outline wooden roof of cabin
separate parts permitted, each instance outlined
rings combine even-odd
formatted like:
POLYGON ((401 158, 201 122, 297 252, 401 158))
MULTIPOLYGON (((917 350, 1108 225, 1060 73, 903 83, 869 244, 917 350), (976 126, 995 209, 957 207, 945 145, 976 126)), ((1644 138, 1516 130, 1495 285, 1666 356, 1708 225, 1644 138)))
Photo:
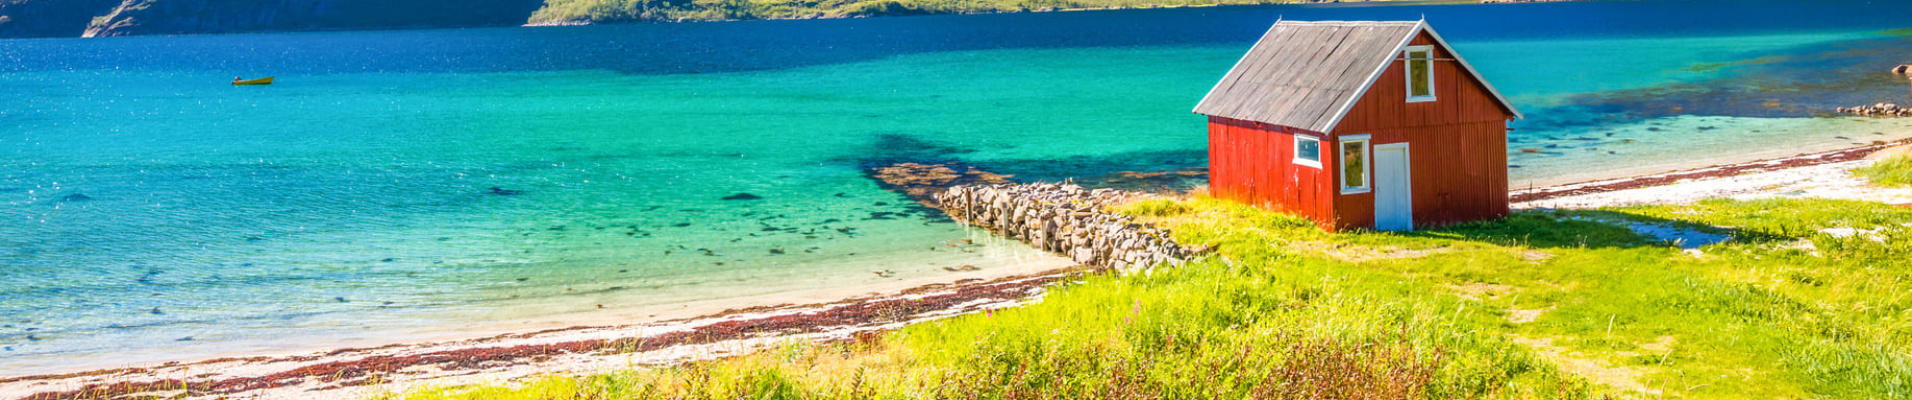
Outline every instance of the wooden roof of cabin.
MULTIPOLYGON (((1451 48, 1422 21, 1280 21, 1272 27, 1197 105, 1194 113, 1294 127, 1316 132, 1330 132, 1358 99, 1414 37, 1423 31, 1429 32, 1442 47, 1451 48)), ((1460 64, 1487 88, 1508 111, 1519 118, 1519 112, 1461 58, 1460 64)))

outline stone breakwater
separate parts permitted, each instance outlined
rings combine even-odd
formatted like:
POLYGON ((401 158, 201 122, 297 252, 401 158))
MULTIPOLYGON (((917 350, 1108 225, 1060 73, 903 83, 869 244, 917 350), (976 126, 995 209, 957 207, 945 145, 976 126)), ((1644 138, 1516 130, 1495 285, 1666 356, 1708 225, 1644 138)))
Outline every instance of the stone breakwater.
POLYGON ((1169 238, 1170 231, 1139 224, 1131 217, 1105 212, 1106 207, 1135 199, 1143 195, 1137 193, 1111 189, 1088 190, 1073 184, 1034 183, 1026 184, 958 185, 936 195, 937 202, 951 218, 966 225, 983 227, 1006 237, 1022 239, 1037 248, 1071 257, 1077 263, 1129 273, 1162 264, 1178 265, 1206 250, 1185 248, 1169 238))
POLYGON ((1845 107, 1836 108, 1836 112, 1867 116, 1894 117, 1899 117, 1912 116, 1912 108, 1904 108, 1892 103, 1879 103, 1871 106, 1845 107))

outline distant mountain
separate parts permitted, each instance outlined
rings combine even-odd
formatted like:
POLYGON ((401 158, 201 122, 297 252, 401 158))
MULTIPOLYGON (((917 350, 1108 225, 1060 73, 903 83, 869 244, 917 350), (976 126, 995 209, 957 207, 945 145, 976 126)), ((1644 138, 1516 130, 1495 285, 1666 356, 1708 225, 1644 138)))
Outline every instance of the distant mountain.
POLYGON ((94 18, 111 12, 120 4, 120 0, 0 0, 0 38, 45 37, 77 37, 82 35, 94 18))
POLYGON ((542 0, 106 0, 0 0, 0 37, 92 37, 169 34, 229 33, 236 32, 424 27, 515 26, 524 24, 532 13, 544 6, 542 0))
POLYGON ((1135 8, 1237 4, 1287 3, 1297 0, 0 0, 0 38, 53 37, 81 37, 352 29, 551 25, 615 22, 811 18, 986 12, 1038 11, 1091 8, 1135 8))

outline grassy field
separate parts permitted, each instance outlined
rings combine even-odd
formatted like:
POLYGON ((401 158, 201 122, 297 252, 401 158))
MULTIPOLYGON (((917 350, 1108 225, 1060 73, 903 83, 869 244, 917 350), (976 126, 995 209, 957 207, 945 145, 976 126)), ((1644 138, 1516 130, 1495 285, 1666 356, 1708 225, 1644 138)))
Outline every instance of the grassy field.
POLYGON ((1592 211, 1524 211, 1498 221, 1410 233, 1322 233, 1304 220, 1199 197, 1185 201, 1145 200, 1122 210, 1173 228, 1179 241, 1218 245, 1216 256, 1186 266, 1127 276, 1094 275, 1060 286, 1031 306, 908 326, 869 343, 793 344, 747 356, 586 377, 552 377, 516 385, 439 388, 382 396, 389 399, 617 399, 640 398, 862 399, 1247 398, 1261 399, 1656 398, 1912 398, 1912 211, 1879 204, 1821 200, 1721 201, 1592 211), (1633 232, 1626 223, 1733 236, 1733 240, 1690 250, 1633 232))
POLYGON ((560 21, 614 22, 647 21, 775 19, 995 12, 1098 8, 1131 8, 1289 3, 1305 1, 1289 0, 547 0, 544 7, 533 14, 529 23, 546 23, 560 21))
POLYGON ((1901 155, 1886 158, 1879 160, 1872 165, 1854 170, 1855 174, 1875 184, 1885 186, 1912 186, 1912 156, 1901 155))

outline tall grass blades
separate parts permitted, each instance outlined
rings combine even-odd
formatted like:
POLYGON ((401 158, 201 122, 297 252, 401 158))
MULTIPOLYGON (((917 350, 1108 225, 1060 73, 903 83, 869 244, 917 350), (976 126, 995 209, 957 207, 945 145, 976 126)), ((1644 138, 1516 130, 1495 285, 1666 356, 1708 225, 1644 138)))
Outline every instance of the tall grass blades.
POLYGON ((1897 155, 1878 160, 1871 165, 1853 170, 1853 173, 1877 185, 1899 187, 1912 186, 1912 155, 1897 155))

